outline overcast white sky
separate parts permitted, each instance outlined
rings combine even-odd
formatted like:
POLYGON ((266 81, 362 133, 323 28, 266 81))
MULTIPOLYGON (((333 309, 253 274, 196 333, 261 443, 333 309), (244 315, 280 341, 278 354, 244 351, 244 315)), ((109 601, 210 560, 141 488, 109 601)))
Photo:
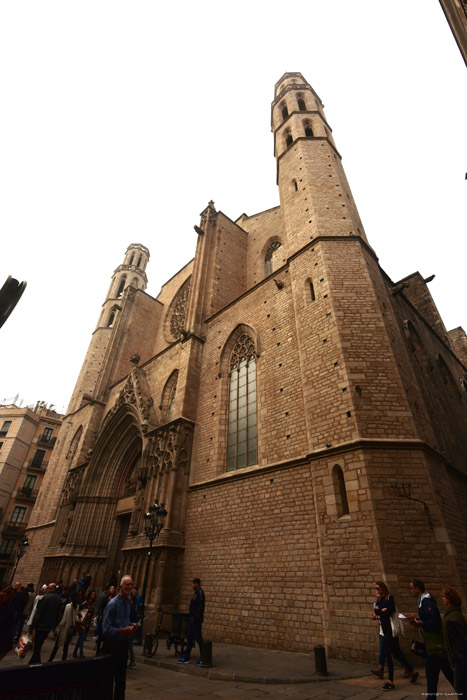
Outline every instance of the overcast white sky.
POLYGON ((115 268, 121 263, 129 242, 141 242, 151 250, 148 292, 156 297, 162 284, 194 255, 197 235, 192 228, 210 199, 232 219, 278 205, 270 117, 274 85, 285 71, 300 71, 321 97, 369 240, 379 256, 381 265, 395 281, 417 270, 424 276, 437 275, 429 287, 449 329, 467 323, 465 302, 467 93, 467 71, 437 0, 322 0, 209 2, 104 1, 57 2, 4 0, 0 5, 0 224, 1 236, 0 287, 9 275, 28 282, 26 292, 0 332, 0 402, 18 395, 26 404, 42 400, 65 411, 115 268))

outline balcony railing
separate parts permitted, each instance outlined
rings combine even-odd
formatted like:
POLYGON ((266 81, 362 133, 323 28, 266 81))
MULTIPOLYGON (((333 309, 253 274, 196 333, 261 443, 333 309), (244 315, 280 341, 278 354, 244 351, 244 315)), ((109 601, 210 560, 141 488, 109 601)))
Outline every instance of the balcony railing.
POLYGON ((23 522, 20 523, 12 521, 6 521, 3 527, 2 531, 4 535, 15 536, 19 536, 24 535, 25 530, 27 526, 27 523, 23 522))
POLYGON ((26 465, 28 469, 34 469, 42 472, 46 470, 48 465, 48 462, 36 463, 35 465, 34 460, 32 460, 26 465))
POLYGON ((38 443, 52 447, 54 446, 57 438, 55 437, 44 434, 42 434, 38 439, 38 443))
POLYGON ((17 491, 15 497, 18 499, 23 499, 34 500, 36 499, 39 491, 31 488, 24 488, 24 487, 18 490, 17 491))
POLYGON ((13 560, 14 554, 13 552, 8 553, 4 552, 0 552, 0 561, 4 563, 8 563, 13 560))

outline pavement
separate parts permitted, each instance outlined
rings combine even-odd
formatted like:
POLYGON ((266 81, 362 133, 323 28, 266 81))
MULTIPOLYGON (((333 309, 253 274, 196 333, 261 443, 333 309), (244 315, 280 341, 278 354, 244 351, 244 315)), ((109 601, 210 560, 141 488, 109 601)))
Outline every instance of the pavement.
MULTIPOLYGON (((195 648, 191 664, 177 665, 177 657, 164 647, 160 647, 152 660, 142 657, 142 646, 135 646, 136 668, 127 672, 126 700, 152 700, 158 698, 166 700, 185 700, 192 696, 208 700, 309 700, 316 697, 325 700, 374 700, 389 694, 382 689, 383 682, 370 672, 371 665, 327 659, 327 675, 320 675, 315 672, 314 655, 310 654, 262 649, 228 644, 212 643, 212 667, 207 668, 193 664, 199 658, 195 648)), ((426 683, 424 669, 418 668, 420 675, 417 683, 413 684, 402 677, 403 669, 395 669, 395 690, 388 692, 393 700, 413 699, 422 700, 426 693, 426 683)), ((28 659, 20 660, 12 650, 0 663, 0 669, 27 664, 28 659)), ((454 691, 442 675, 438 688, 438 696, 454 695, 454 691)), ((85 657, 94 657, 94 642, 90 640, 85 643, 85 657)), ((47 641, 44 645, 42 654, 44 659, 48 658, 53 642, 47 641)))

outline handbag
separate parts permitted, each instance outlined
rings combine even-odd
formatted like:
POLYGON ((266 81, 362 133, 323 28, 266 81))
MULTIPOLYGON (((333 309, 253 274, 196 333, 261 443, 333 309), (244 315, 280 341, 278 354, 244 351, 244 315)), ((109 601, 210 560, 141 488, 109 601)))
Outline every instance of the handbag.
POLYGON ((411 652, 416 655, 422 657, 426 657, 427 653, 426 652, 426 647, 424 642, 420 638, 420 633, 417 629, 417 639, 412 640, 411 648, 411 652))
POLYGON ((411 648, 411 652, 416 655, 422 657, 426 657, 426 649, 425 644, 424 642, 417 639, 418 640, 412 640, 411 648))
POLYGON ((443 657, 447 656, 444 639, 443 628, 441 627, 435 630, 423 630, 423 634, 427 656, 443 657))

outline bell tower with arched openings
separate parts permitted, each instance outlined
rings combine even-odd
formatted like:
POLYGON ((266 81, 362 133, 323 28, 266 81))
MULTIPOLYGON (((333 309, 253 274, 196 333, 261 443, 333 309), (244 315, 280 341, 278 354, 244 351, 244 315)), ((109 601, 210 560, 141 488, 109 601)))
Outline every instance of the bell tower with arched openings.
POLYGON ((281 203, 290 255, 300 249, 307 243, 320 235, 333 236, 358 236, 366 241, 366 236, 343 169, 340 155, 335 146, 331 128, 325 116, 323 104, 317 94, 300 73, 291 72, 284 75, 275 86, 275 98, 272 104, 272 129, 274 136, 274 148, 277 161, 277 181, 279 186, 281 203))
POLYGON ((133 243, 128 246, 122 263, 114 271, 108 292, 103 304, 96 327, 68 408, 68 412, 79 409, 84 396, 91 397, 95 399, 104 391, 113 365, 106 360, 111 356, 114 346, 120 346, 125 329, 131 322, 131 312, 132 302, 137 291, 144 291, 147 286, 146 268, 150 255, 149 251, 144 245, 133 243))
POLYGON ((117 315, 121 308, 119 301, 122 297, 125 290, 129 287, 136 289, 145 290, 147 286, 147 278, 145 270, 150 256, 149 250, 143 245, 136 243, 132 243, 128 247, 125 253, 123 263, 117 267, 113 274, 108 293, 104 302, 97 326, 111 328, 115 323, 117 315))

